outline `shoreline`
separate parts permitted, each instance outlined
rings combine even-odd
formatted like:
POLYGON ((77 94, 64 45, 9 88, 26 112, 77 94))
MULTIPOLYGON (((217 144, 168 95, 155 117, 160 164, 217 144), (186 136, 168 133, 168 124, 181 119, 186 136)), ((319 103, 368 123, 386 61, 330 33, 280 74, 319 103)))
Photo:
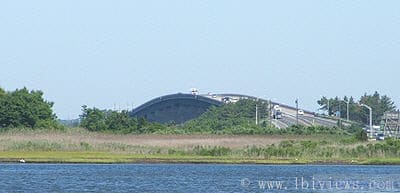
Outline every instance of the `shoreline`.
POLYGON ((245 157, 213 156, 173 155, 154 154, 150 155, 140 154, 116 154, 108 152, 67 152, 57 151, 53 152, 37 151, 32 151, 28 152, 0 152, 0 163, 41 164, 231 164, 244 165, 248 164, 261 165, 400 165, 400 158, 385 158, 341 159, 306 159, 302 158, 298 159, 280 159, 278 158, 268 159, 245 157), (24 159, 26 163, 20 163, 19 159, 24 159))

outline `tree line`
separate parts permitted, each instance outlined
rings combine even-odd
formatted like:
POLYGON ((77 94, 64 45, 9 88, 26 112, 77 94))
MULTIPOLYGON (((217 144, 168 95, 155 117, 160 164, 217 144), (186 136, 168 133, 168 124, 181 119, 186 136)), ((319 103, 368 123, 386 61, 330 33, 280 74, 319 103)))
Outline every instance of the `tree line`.
POLYGON ((349 118, 350 120, 366 124, 370 123, 369 122, 369 110, 366 108, 359 105, 364 104, 372 108, 372 114, 373 124, 378 125, 382 119, 382 116, 387 112, 391 112, 396 110, 394 103, 391 98, 386 95, 380 95, 377 91, 373 94, 368 95, 366 92, 357 102, 352 96, 344 96, 343 99, 337 96, 333 98, 322 97, 322 98, 316 102, 320 105, 320 109, 327 112, 330 115, 335 115, 344 118, 347 116, 347 103, 349 103, 349 118))
POLYGON ((332 128, 317 126, 308 127, 298 126, 294 126, 283 129, 276 128, 272 125, 267 124, 265 117, 268 110, 268 105, 260 101, 248 100, 240 100, 240 101, 223 105, 218 107, 212 107, 207 111, 197 118, 182 124, 177 125, 173 123, 161 124, 148 122, 143 118, 136 118, 130 117, 128 111, 121 111, 101 110, 97 108, 89 108, 86 106, 82 106, 81 126, 91 131, 113 132, 122 133, 134 133, 141 134, 145 133, 166 134, 294 134, 301 135, 324 134, 343 134, 346 132, 338 127, 332 128), (255 124, 255 106, 258 105, 261 124, 255 124))
MULTIPOLYGON (((101 110, 95 107, 89 108, 86 106, 82 106, 82 115, 80 116, 81 122, 81 126, 91 131, 107 131, 129 133, 213 133, 228 133, 243 134, 260 133, 264 132, 262 127, 255 124, 255 105, 258 103, 260 114, 266 114, 267 105, 252 100, 241 100, 236 103, 227 104, 220 107, 213 107, 196 119, 187 122, 183 124, 177 125, 171 122, 166 124, 152 123, 148 122, 143 118, 138 118, 130 117, 128 111, 121 111, 101 110)), ((266 127, 265 123, 263 127, 266 127)))

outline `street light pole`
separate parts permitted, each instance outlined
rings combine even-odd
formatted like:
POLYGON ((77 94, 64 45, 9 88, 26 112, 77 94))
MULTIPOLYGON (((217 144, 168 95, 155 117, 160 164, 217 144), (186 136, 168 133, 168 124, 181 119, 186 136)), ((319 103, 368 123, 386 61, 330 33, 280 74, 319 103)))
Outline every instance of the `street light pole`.
POLYGON ((349 121, 349 103, 350 101, 348 99, 347 104, 347 121, 349 121))
POLYGON ((256 116, 255 114, 256 118, 255 116, 255 122, 257 126, 258 124, 258 106, 256 102, 256 110, 255 108, 256 112, 256 116))
POLYGON ((330 99, 328 99, 327 104, 327 108, 328 114, 327 112, 329 118, 330 115, 330 108, 329 110, 330 106, 330 99))
POLYGON ((349 102, 350 102, 348 98, 347 101, 343 100, 345 103, 346 101, 347 106, 346 111, 347 117, 346 118, 348 122, 349 120, 349 102))
POLYGON ((341 114, 341 104, 339 99, 339 125, 340 129, 342 129, 342 125, 341 114))
POLYGON ((297 98, 295 102, 296 104, 296 125, 299 125, 298 120, 298 109, 299 111, 298 106, 298 100, 297 98))
POLYGON ((364 104, 360 104, 361 107, 366 107, 369 111, 369 120, 370 134, 371 139, 373 136, 372 120, 372 108, 369 106, 364 104))
POLYGON ((269 120, 269 126, 271 129, 272 125, 272 114, 271 116, 272 110, 272 106, 271 99, 269 99, 269 104, 268 102, 269 106, 268 111, 269 113, 268 114, 269 118, 268 116, 269 120))

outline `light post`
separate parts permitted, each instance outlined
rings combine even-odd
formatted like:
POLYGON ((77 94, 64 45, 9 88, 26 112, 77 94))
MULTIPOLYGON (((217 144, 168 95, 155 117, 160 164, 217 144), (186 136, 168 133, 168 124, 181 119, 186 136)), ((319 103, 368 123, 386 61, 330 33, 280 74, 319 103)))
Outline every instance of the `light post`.
POLYGON ((266 99, 268 100, 268 108, 267 106, 268 114, 269 126, 271 129, 272 125, 272 116, 273 118, 272 110, 273 106, 272 101, 276 101, 278 99, 274 98, 270 98, 266 99))
POLYGON ((265 116, 266 120, 265 118, 265 122, 268 121, 269 127, 270 129, 272 124, 271 120, 272 122, 271 117, 271 101, 267 95, 263 95, 263 105, 265 101, 266 103, 265 109, 266 108, 265 112, 262 113, 266 113, 265 116))
POLYGON ((339 98, 339 113, 338 111, 339 119, 339 123, 340 129, 342 129, 342 125, 341 114, 341 103, 339 98))
POLYGON ((296 125, 299 125, 298 120, 298 115, 299 117, 298 113, 299 109, 298 108, 298 100, 297 98, 295 102, 296 104, 296 125))
POLYGON ((369 111, 369 120, 370 134, 371 139, 373 136, 372 120, 372 108, 369 106, 364 104, 360 104, 361 107, 366 107, 369 111))
POLYGON ((347 105, 346 110, 347 118, 346 118, 348 122, 349 120, 349 102, 348 98, 347 101, 343 100, 342 100, 339 98, 339 120, 340 128, 342 128, 342 124, 341 111, 341 103, 342 101, 345 102, 347 105))
POLYGON ((258 117, 259 119, 258 114, 258 103, 259 99, 257 96, 256 100, 255 113, 255 123, 257 126, 259 122, 258 117))
POLYGON ((271 99, 269 99, 268 104, 269 109, 268 107, 268 113, 269 127, 270 129, 272 126, 272 114, 271 116, 272 110, 272 106, 271 99))
POLYGON ((328 114, 327 112, 329 118, 330 115, 330 108, 329 110, 330 106, 330 99, 327 99, 327 108, 328 114))
POLYGON ((349 104, 350 100, 348 98, 347 101, 342 100, 347 103, 347 108, 346 112, 347 116, 346 119, 347 117, 347 121, 349 121, 349 104))

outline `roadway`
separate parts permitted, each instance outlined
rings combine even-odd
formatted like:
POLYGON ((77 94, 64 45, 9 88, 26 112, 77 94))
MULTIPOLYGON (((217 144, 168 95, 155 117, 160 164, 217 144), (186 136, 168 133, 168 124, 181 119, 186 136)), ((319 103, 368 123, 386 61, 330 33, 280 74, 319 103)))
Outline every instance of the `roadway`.
MULTIPOLYGON (((320 117, 316 116, 312 113, 306 111, 305 110, 304 115, 298 115, 298 123, 299 125, 310 126, 314 125, 332 127, 337 126, 337 121, 335 120, 320 117)), ((276 127, 280 128, 284 128, 288 126, 296 125, 297 123, 297 113, 296 109, 284 107, 281 107, 282 111, 282 118, 280 119, 274 119, 273 123, 276 127)))
MULTIPOLYGON (((297 109, 294 107, 276 102, 272 101, 271 102, 272 105, 279 105, 282 110, 282 119, 275 119, 271 120, 271 123, 278 128, 285 128, 294 125, 298 124, 306 126, 318 125, 320 126, 333 127, 338 125, 337 120, 333 120, 328 118, 320 117, 316 116, 314 112, 309 111, 302 109, 304 111, 304 115, 298 115, 298 123, 296 117, 297 113, 297 109)), ((241 99, 246 99, 259 100, 268 103, 268 100, 251 96, 246 95, 234 94, 216 94, 212 95, 206 95, 204 96, 215 100, 222 101, 227 98, 232 102, 235 102, 241 99)), ((348 123, 344 123, 344 125, 349 125, 348 123)))

